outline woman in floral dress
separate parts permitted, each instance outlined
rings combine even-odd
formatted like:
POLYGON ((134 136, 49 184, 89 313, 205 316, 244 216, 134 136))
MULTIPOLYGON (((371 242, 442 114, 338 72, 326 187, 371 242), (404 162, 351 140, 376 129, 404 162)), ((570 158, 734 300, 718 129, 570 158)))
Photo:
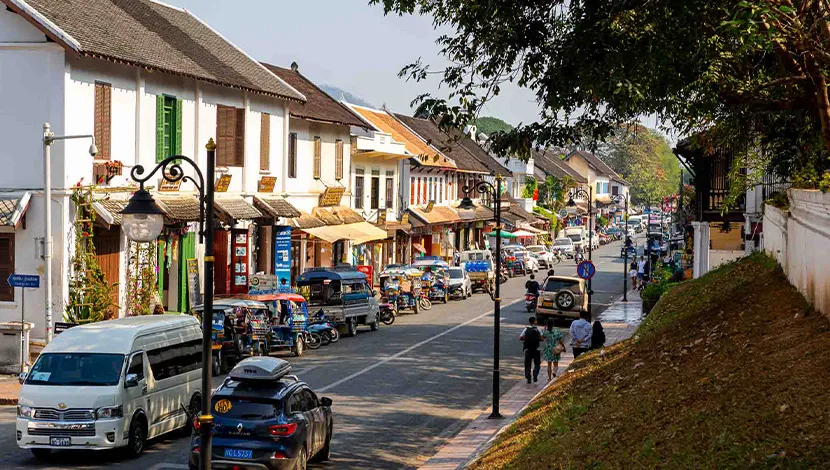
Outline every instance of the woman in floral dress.
POLYGON ((555 377, 558 371, 558 363, 561 353, 565 351, 564 335, 561 330, 554 328, 554 323, 552 319, 547 320, 546 328, 542 333, 543 342, 542 359, 547 361, 548 369, 548 381, 555 377))

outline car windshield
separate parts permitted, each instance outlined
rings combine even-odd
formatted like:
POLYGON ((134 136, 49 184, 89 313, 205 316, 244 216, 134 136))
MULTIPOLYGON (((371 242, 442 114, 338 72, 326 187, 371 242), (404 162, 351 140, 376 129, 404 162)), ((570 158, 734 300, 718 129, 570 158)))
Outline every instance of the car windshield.
POLYGON ((458 268, 450 268, 449 272, 450 274, 450 278, 453 279, 462 279, 463 277, 463 273, 462 269, 458 268))
POLYGON ((568 238, 575 242, 579 242, 582 240, 582 236, 578 234, 571 234, 573 235, 568 235, 568 238))
POLYGON ((572 290, 572 288, 578 285, 580 282, 572 280, 554 279, 548 279, 544 287, 544 291, 548 292, 552 292, 559 291, 565 289, 572 290))
POLYGON ((125 356, 121 354, 75 353, 47 353, 41 354, 27 377, 25 384, 65 386, 113 386, 119 383, 125 356))
POLYGON ((224 398, 219 396, 213 398, 212 408, 218 417, 230 419, 249 420, 268 420, 276 418, 282 407, 280 400, 252 399, 247 399, 234 397, 224 398))
POLYGON ((572 244, 572 240, 568 239, 558 239, 553 243, 556 245, 565 246, 570 245, 572 244))

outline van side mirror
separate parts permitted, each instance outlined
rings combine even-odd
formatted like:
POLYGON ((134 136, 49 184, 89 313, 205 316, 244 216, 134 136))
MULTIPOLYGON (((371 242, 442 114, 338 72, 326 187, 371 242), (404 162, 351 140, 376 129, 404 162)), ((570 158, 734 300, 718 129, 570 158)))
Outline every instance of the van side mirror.
POLYGON ((130 388, 138 386, 138 374, 130 373, 132 374, 127 374, 125 382, 125 388, 130 388))
POLYGON ((320 402, 321 406, 328 407, 332 406, 332 400, 328 397, 322 397, 320 400, 320 402))
POLYGON ((19 373, 18 378, 19 384, 23 384, 28 376, 28 372, 23 371, 19 373))

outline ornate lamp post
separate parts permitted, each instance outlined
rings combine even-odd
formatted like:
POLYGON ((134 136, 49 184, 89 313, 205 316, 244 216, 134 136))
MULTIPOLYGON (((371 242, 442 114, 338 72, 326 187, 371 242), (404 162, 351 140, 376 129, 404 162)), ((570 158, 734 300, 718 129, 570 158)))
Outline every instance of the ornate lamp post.
MULTIPOLYGON (((588 259, 592 261, 592 245, 594 234, 593 224, 594 214, 592 209, 593 203, 592 195, 593 197, 592 187, 589 186, 587 191, 583 188, 576 188, 571 191, 569 200, 567 204, 570 208, 576 206, 574 199, 576 197, 587 198, 588 204, 588 228, 589 234, 588 259)), ((592 280, 588 278, 587 283, 588 307, 588 313, 592 315, 592 280)))
POLYGON ((143 185, 160 169, 164 179, 170 182, 187 181, 193 182, 199 193, 200 213, 200 242, 205 243, 204 267, 204 308, 202 316, 203 343, 202 356, 201 413, 197 419, 200 433, 199 448, 201 469, 211 469, 211 439, 213 418, 210 412, 211 378, 211 343, 214 282, 214 250, 213 241, 215 229, 214 209, 215 143, 211 138, 206 146, 207 152, 207 164, 206 179, 202 174, 196 162, 185 156, 171 156, 158 163, 156 167, 144 177, 145 170, 142 165, 135 166, 131 172, 131 178, 141 185, 122 212, 122 227, 127 237, 136 242, 151 242, 159 236, 163 227, 163 213, 143 185), (195 169, 196 179, 185 175, 180 162, 186 162, 195 169))
POLYGON ((475 205, 469 195, 474 191, 480 194, 492 193, 494 200, 494 216, 496 223, 495 268, 496 274, 495 278, 494 307, 493 370, 492 410, 489 419, 496 419, 503 418, 499 411, 499 388, 500 374, 499 370, 500 348, 500 283, 501 261, 501 233, 502 227, 500 219, 501 213, 501 194, 503 179, 500 175, 496 177, 496 186, 486 181, 479 182, 472 187, 465 185, 462 189, 465 195, 458 207, 459 215, 465 219, 473 219, 475 212, 475 205))
POLYGON ((621 194, 610 197, 617 204, 624 203, 624 218, 625 222, 624 245, 624 253, 623 297, 623 301, 627 301, 627 285, 628 271, 627 273, 628 265, 628 248, 625 244, 628 239, 628 222, 629 200, 628 194, 621 194))

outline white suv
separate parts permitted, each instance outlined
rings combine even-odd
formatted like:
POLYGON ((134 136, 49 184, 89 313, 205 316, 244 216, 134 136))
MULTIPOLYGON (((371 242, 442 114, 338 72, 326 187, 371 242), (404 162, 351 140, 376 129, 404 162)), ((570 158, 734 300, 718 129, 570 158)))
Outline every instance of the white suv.
POLYGON ((540 265, 542 265, 546 268, 548 268, 554 264, 554 256, 553 252, 543 245, 530 245, 526 247, 532 256, 536 258, 540 265))

